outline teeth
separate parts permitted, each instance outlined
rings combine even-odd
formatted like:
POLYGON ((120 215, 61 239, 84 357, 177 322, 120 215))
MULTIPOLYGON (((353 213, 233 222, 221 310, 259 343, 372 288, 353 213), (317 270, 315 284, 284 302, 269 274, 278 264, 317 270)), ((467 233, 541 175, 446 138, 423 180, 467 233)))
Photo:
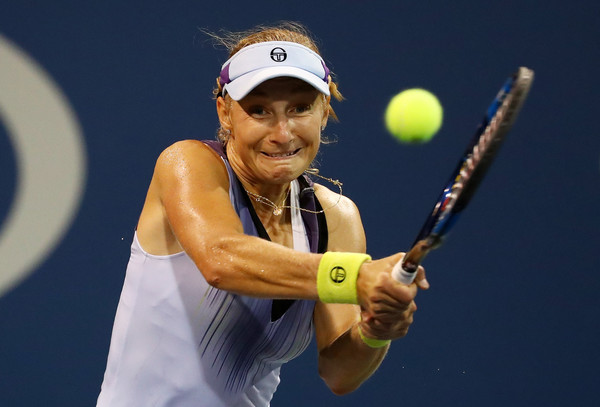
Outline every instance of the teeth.
POLYGON ((269 154, 265 153, 266 155, 277 158, 280 157, 285 157, 290 156, 296 153, 294 152, 296 151, 292 151, 292 152, 276 154, 269 154))

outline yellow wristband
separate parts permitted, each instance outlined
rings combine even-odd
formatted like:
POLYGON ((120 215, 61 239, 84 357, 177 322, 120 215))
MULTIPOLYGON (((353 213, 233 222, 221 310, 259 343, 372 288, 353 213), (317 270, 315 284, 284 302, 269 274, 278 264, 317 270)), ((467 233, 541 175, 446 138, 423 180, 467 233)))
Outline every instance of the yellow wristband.
POLYGON ((383 347, 387 345, 392 341, 390 340, 382 340, 365 337, 361 329, 359 324, 358 326, 357 324, 358 332, 363 342, 368 346, 372 348, 379 348, 383 347))
POLYGON ((317 290, 320 300, 325 303, 335 303, 358 304, 356 285, 359 269, 364 262, 371 259, 370 255, 358 253, 326 252, 322 257, 319 265, 317 277, 317 290))

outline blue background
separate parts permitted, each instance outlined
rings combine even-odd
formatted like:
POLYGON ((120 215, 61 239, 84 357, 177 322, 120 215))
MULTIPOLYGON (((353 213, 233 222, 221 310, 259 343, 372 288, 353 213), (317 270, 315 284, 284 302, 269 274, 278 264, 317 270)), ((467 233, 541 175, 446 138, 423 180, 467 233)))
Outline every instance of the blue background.
MULTIPOLYGON (((61 1, 7 0, 0 5, 0 31, 42 65, 67 95, 83 128, 88 159, 88 179, 80 210, 66 237, 27 280, 0 298, 0 406, 94 406, 103 375, 113 320, 134 228, 157 155, 175 140, 214 138, 217 122, 211 90, 227 52, 214 48, 198 28, 236 30, 286 19, 304 22, 321 41, 321 51, 337 78, 346 101, 334 105, 341 122, 330 124, 325 133, 339 141, 322 149, 321 174, 343 180, 345 193, 359 205, 368 239, 368 253, 377 258, 408 248, 444 182, 500 85, 520 64, 536 70, 536 80, 527 103, 483 185, 444 246, 429 256, 425 264, 432 289, 418 295, 419 312, 408 336, 394 344, 380 370, 355 393, 342 397, 332 396, 317 376, 314 344, 304 355, 284 368, 273 406, 507 406, 591 406, 599 403, 599 259, 600 139, 597 135, 600 7, 596 1, 387 1, 156 1, 61 1), (402 89, 419 86, 435 91, 445 108, 444 127, 431 143, 420 146, 400 145, 385 133, 381 117, 389 98, 402 89)), ((16 184, 15 158, 5 129, 0 125, 0 222, 6 216, 16 184)))

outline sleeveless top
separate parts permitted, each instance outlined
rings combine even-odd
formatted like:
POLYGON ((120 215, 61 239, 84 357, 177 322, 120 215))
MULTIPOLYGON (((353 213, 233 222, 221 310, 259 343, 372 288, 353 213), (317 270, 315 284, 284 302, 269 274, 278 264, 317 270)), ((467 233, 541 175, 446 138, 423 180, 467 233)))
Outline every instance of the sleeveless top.
MULTIPOLYGON (((302 300, 273 300, 248 297, 217 289, 208 284, 186 252, 163 256, 150 255, 140 246, 136 234, 132 243, 131 254, 114 323, 106 371, 97 403, 97 407, 143 407, 158 406, 197 407, 268 406, 278 385, 281 366, 305 350, 313 335, 312 316, 315 302, 302 300)), ((245 234, 269 239, 248 197, 230 166, 220 143, 204 141, 222 157, 229 175, 231 202, 242 222, 245 234)), ((327 235, 324 217, 295 209, 292 213, 295 250, 325 251, 327 235)), ((320 210, 310 180, 303 176, 292 183, 291 205, 313 210, 320 210)))

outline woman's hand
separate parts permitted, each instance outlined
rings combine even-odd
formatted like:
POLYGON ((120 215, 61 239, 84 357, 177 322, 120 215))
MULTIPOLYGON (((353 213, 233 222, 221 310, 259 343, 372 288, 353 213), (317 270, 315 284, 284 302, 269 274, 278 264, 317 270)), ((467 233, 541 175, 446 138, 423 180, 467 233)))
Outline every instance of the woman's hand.
POLYGON ((413 314, 418 309, 414 300, 419 288, 428 289, 429 285, 425 277, 425 272, 423 268, 419 267, 417 276, 412 284, 406 285, 397 281, 390 275, 394 265, 402 258, 403 252, 383 259, 364 263, 360 270, 357 285, 358 298, 361 309, 361 317, 360 328, 366 337, 376 339, 395 339, 405 336, 413 320, 413 314))

